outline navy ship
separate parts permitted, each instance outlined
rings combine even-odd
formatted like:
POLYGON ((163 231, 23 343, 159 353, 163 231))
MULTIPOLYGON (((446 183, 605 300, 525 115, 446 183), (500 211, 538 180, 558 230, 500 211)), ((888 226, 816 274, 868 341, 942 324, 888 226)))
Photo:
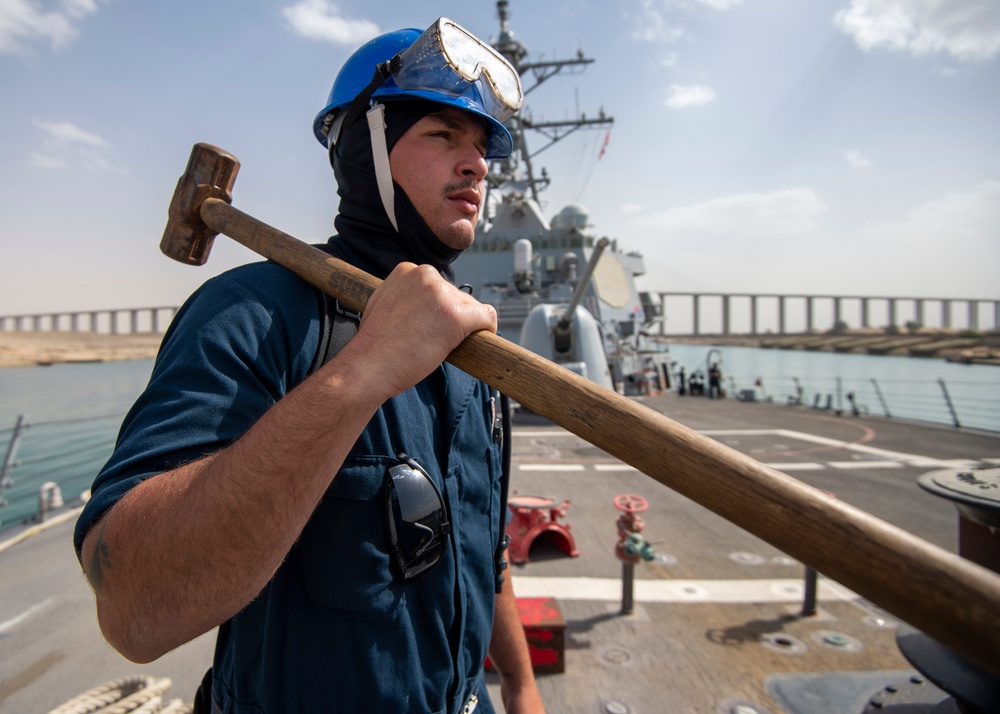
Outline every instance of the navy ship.
MULTIPOLYGON (((475 242, 455 263, 456 282, 469 285, 478 299, 497 308, 501 335, 602 385, 626 394, 650 393, 670 386, 669 354, 664 345, 648 339, 648 332, 662 320, 662 309, 650 294, 638 291, 635 279, 646 272, 642 256, 593 231, 586 208, 571 203, 547 219, 540 196, 552 180, 544 167, 536 173, 533 157, 580 129, 610 128, 614 120, 602 110, 594 117, 581 116, 561 121, 536 121, 526 106, 506 123, 514 140, 514 151, 509 159, 493 161, 490 167, 485 215, 478 228, 475 242), (535 146, 535 137, 545 142, 535 146)), ((507 0, 498 0, 500 33, 492 45, 518 69, 527 94, 564 70, 579 69, 594 61, 581 53, 570 59, 530 61, 528 50, 510 30, 507 0)))
MULTIPOLYGON (((696 714, 983 714, 1000 711, 1000 668, 982 669, 933 644, 896 615, 553 424, 515 423, 512 438, 512 505, 526 527, 522 556, 511 567, 518 600, 540 603, 554 613, 537 631, 548 637, 536 666, 540 692, 549 713, 696 714), (647 542, 630 553, 619 522, 640 513, 647 542)), ((996 434, 859 414, 840 418, 793 403, 695 399, 648 391, 636 401, 827 493, 830 499, 856 506, 919 539, 1000 572, 999 438, 996 434), (989 505, 970 509, 970 492, 989 505)), ((649 365, 666 366, 670 357, 643 344, 644 333, 661 318, 658 308, 634 288, 643 259, 592 233, 584 208, 570 205, 546 220, 538 194, 549 182, 544 171, 535 179, 524 138, 529 131, 573 129, 532 122, 526 111, 510 122, 519 152, 494 170, 489 213, 474 247, 457 264, 457 278, 498 309, 504 335, 600 382, 603 367, 609 385, 623 391, 649 389, 649 365)), ((0 712, 128 711, 121 700, 148 702, 142 711, 184 712, 212 658, 213 631, 146 665, 129 664, 102 641, 92 598, 69 542, 79 503, 40 522, 4 532, 0 552, 0 712)), ((907 562, 858 562, 859 571, 889 570, 908 582, 935 616, 953 622, 969 603, 934 599, 939 584, 920 576, 919 547, 907 562)), ((500 0, 501 36, 494 45, 540 82, 557 73, 561 63, 531 63, 507 26, 507 2, 500 0)), ((817 530, 813 538, 830 550, 855 552, 855 545, 817 530)), ((724 490, 728 484, 710 471, 704 474, 705 488, 724 490)), ((486 678, 494 702, 500 703, 499 676, 491 671, 486 678)), ((96 378, 83 380, 104 394, 111 390, 96 378)), ((984 626, 981 639, 997 638, 984 626)), ((612 121, 604 116, 578 125, 612 121)), ((580 56, 564 66, 589 62, 580 56)))

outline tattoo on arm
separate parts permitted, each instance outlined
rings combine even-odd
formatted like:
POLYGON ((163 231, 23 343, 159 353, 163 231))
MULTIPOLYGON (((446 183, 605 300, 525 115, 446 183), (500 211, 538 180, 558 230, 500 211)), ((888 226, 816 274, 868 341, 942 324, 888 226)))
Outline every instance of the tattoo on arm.
POLYGON ((110 549, 104 538, 104 534, 107 522, 103 522, 98 533, 93 554, 88 572, 88 578, 96 593, 100 593, 102 588, 104 571, 110 568, 110 549))

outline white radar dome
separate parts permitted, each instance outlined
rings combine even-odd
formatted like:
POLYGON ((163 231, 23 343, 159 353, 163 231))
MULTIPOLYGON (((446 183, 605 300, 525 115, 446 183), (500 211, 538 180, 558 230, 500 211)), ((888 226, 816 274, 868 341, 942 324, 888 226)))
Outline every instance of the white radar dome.
POLYGON ((532 245, 529 239, 518 239, 514 244, 514 272, 520 274, 526 273, 531 270, 532 258, 532 245))
POLYGON ((589 215, 585 208, 578 204, 569 204, 563 208, 557 216, 553 220, 553 224, 564 229, 577 229, 581 230, 586 227, 589 221, 589 215))

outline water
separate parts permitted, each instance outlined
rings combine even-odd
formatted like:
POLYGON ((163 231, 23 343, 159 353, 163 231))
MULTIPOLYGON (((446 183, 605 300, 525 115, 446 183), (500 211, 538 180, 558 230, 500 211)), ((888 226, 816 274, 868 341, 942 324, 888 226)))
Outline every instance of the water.
POLYGON ((15 482, 3 490, 2 497, 8 504, 0 508, 0 529, 15 525, 38 513, 38 488, 47 481, 58 483, 65 502, 74 499, 90 486, 95 475, 111 454, 122 419, 148 380, 153 361, 140 361, 57 365, 46 367, 21 367, 0 369, 0 458, 7 453, 19 414, 25 414, 30 425, 23 433, 15 455, 17 464, 7 476, 15 482))
MULTIPOLYGON (((729 397, 752 389, 756 398, 786 403, 801 385, 803 402, 810 406, 817 398, 821 407, 829 398, 832 409, 852 410, 847 395, 852 394, 859 412, 885 416, 886 406, 891 417, 950 424, 954 422, 938 380, 944 381, 961 426, 1000 432, 1000 367, 956 364, 917 358, 771 350, 734 347, 712 348, 704 345, 672 344, 670 349, 678 368, 683 365, 689 375, 699 369, 706 371, 708 358, 720 361, 729 397)), ((14 525, 38 513, 38 487, 51 480, 59 485, 66 502, 86 490, 111 453, 123 417, 148 380, 152 360, 0 369, 0 456, 6 453, 19 414, 25 414, 32 425, 24 431, 16 456, 19 463, 9 474, 15 483, 2 493, 8 504, 0 509, 0 529, 14 525)))
POLYGON ((816 405, 851 413, 850 394, 859 413, 953 425, 1000 432, 1000 367, 988 365, 967 365, 936 359, 734 347, 717 347, 689 344, 670 344, 672 358, 690 374, 698 370, 706 373, 709 360, 720 362, 728 396, 738 396, 742 390, 752 390, 756 399, 769 399, 783 404, 795 398, 800 386, 802 404, 816 405))

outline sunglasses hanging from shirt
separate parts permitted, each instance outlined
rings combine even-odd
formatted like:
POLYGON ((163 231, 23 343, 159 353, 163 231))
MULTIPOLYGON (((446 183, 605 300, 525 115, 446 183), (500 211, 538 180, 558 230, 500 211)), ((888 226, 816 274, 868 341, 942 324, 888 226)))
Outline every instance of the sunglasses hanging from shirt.
POLYGON ((441 493, 428 474, 415 460, 401 452, 396 456, 401 462, 389 467, 386 472, 385 509, 390 548, 404 582, 411 582, 428 573, 441 559, 450 531, 450 523, 441 493))

